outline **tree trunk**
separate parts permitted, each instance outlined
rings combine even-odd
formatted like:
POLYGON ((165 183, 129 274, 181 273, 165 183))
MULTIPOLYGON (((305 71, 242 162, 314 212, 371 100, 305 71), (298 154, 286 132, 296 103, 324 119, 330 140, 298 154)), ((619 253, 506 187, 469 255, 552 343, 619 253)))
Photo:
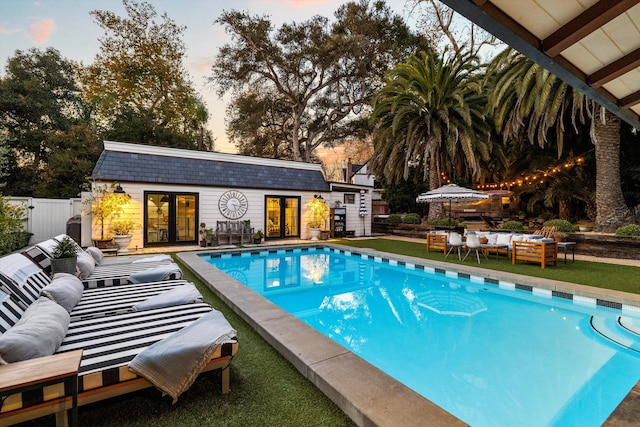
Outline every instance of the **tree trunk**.
MULTIPOLYGON (((429 161, 429 189, 432 190, 439 188, 441 184, 440 177, 438 173, 438 169, 435 161, 436 157, 432 155, 429 161)), ((444 211, 442 203, 434 202, 429 204, 428 222, 435 219, 440 219, 444 218, 444 211)))
POLYGON ((564 199, 564 198, 558 200, 559 210, 559 218, 562 219, 570 219, 572 216, 572 212, 570 200, 564 199))
POLYGON ((632 213, 625 203, 621 188, 620 171, 620 119, 608 111, 598 108, 594 118, 596 165, 597 170, 596 177, 596 210, 595 231, 606 232, 614 232, 618 227, 632 223, 633 219, 632 213), (601 116, 604 111, 604 124, 601 116))

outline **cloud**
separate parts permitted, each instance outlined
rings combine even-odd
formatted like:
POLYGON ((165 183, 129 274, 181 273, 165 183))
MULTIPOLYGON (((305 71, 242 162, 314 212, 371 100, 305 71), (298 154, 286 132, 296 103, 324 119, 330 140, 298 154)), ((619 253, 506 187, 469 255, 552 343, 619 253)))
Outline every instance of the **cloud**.
POLYGON ((196 60, 188 62, 188 68, 194 71, 198 75, 204 75, 210 71, 214 63, 214 59, 206 57, 201 57, 196 60))
POLYGON ((56 26, 53 19, 47 18, 40 21, 34 24, 30 25, 27 31, 31 37, 33 41, 39 44, 43 44, 47 41, 51 34, 56 28, 56 26))
POLYGON ((14 29, 4 28, 0 27, 0 34, 4 34, 9 35, 13 34, 18 33, 22 30, 18 29, 14 29))

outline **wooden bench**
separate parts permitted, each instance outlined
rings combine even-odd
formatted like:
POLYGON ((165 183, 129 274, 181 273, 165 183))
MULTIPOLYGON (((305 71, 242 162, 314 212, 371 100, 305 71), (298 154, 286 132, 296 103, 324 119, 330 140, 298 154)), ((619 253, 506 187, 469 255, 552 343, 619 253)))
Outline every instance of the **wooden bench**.
POLYGON ((447 253, 447 234, 443 233, 429 233, 426 237, 426 251, 428 252, 433 249, 447 253))
POLYGON ((547 264, 557 265, 557 255, 558 253, 557 242, 519 241, 512 241, 512 264, 516 264, 517 260, 535 262, 540 263, 543 270, 547 264))

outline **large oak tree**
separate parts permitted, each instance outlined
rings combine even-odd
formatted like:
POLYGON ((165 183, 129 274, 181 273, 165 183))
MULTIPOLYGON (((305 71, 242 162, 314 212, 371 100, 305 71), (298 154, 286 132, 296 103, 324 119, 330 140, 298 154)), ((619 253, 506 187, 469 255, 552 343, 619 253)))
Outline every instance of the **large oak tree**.
MULTIPOLYGON (((100 49, 93 63, 86 70, 83 76, 84 95, 93 107, 105 137, 149 144, 187 148, 197 148, 204 122, 207 116, 206 111, 202 111, 204 105, 195 93, 183 64, 185 46, 181 38, 185 28, 176 24, 165 12, 158 20, 157 13, 151 4, 145 2, 137 3, 132 0, 123 0, 127 17, 121 17, 110 11, 91 11, 97 23, 104 29, 104 35, 100 40, 100 49)), ((213 141, 209 134, 203 139, 210 149, 213 141)))
POLYGON ((254 154, 251 148, 278 147, 271 152, 272 156, 286 156, 299 161, 312 161, 314 149, 323 144, 331 144, 353 134, 354 130, 365 125, 361 118, 368 112, 371 97, 381 84, 384 73, 395 64, 404 60, 419 44, 401 18, 392 14, 383 1, 345 3, 336 11, 334 23, 319 15, 305 22, 283 24, 276 32, 267 16, 253 16, 237 11, 224 12, 216 22, 223 25, 233 40, 219 49, 213 69, 212 82, 218 85, 220 96, 230 91, 234 100, 230 110, 229 135, 246 154, 254 154), (289 146, 288 150, 279 146, 283 143, 289 146))

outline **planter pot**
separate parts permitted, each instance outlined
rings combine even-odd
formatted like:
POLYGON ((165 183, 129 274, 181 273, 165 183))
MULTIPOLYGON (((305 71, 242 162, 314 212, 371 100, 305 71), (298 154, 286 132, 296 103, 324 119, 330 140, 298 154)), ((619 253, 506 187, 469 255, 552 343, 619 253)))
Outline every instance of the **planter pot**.
POLYGON ((319 240, 320 231, 322 231, 318 228, 310 228, 309 230, 311 235, 311 239, 312 241, 316 241, 319 240))
POLYGON ((114 235, 113 238, 114 242, 118 247, 118 253, 122 253, 129 252, 127 248, 131 241, 132 237, 131 235, 114 235))
POLYGON ((253 241, 253 243, 256 244, 260 244, 262 242, 262 238, 255 238, 254 236, 253 241))
POLYGON ((207 245, 207 244, 206 240, 201 240, 200 243, 200 247, 206 247, 207 245))
POLYGON ((75 275, 76 273, 76 269, 77 257, 72 257, 68 258, 51 259, 51 264, 52 274, 59 273, 67 273, 75 275))
POLYGON ((579 231, 582 232, 587 232, 592 231, 592 227, 591 226, 587 226, 579 225, 579 231))

